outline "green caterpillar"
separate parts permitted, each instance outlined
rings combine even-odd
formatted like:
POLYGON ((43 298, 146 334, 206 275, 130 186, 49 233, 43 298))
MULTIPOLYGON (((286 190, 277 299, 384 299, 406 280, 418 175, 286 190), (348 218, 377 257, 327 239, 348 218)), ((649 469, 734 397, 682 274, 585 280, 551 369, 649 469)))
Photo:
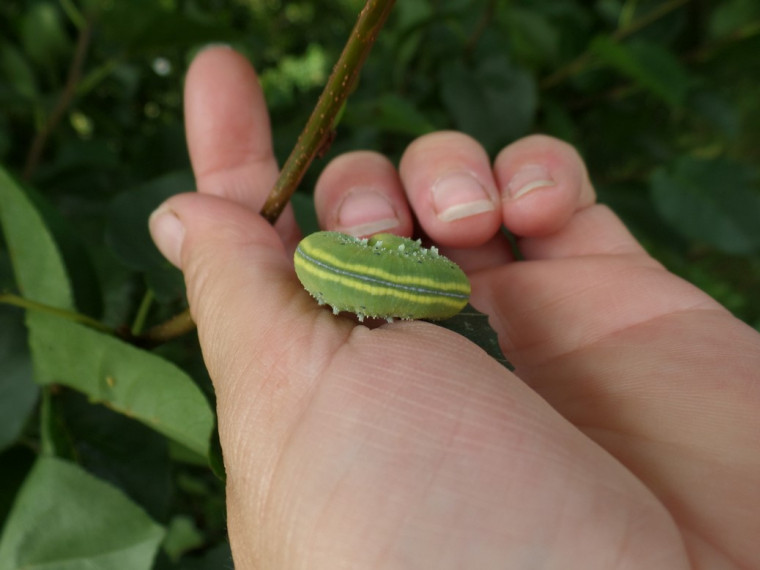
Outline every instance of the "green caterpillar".
POLYGON ((337 232, 317 232, 306 237, 299 243, 294 256, 296 274, 304 287, 320 304, 329 304, 335 315, 344 310, 355 313, 361 322, 366 317, 384 318, 390 322, 393 318, 438 320, 454 316, 467 304, 471 290, 468 278, 456 264, 439 254, 436 248, 423 248, 420 242, 390 234, 380 234, 368 239, 361 239, 337 232))

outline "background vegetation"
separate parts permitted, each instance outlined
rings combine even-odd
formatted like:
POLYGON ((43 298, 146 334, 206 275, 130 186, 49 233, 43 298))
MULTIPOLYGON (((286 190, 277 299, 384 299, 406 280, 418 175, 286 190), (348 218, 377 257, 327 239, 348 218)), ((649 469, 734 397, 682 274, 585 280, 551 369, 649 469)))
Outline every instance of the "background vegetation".
MULTIPOLYGON (((301 1, 255 0, 4 0, 0 5, 0 219, 0 481, 0 570, 48 563, 50 568, 197 569, 230 567, 225 535, 223 486, 213 434, 213 395, 192 334, 149 351, 121 340, 184 309, 182 278, 154 250, 146 230, 147 214, 168 195, 194 188, 183 136, 181 86, 192 53, 209 42, 226 42, 245 53, 259 70, 272 114, 278 158, 286 158, 362 6, 360 0, 301 1)), ((492 155, 509 142, 532 131, 550 133, 576 145, 587 160, 602 200, 617 210, 655 257, 714 296, 752 326, 760 328, 760 187, 760 4, 754 0, 543 0, 406 0, 398 3, 369 60, 344 115, 330 154, 366 147, 397 157, 414 137, 437 129, 458 128, 478 138, 492 155)), ((308 193, 324 161, 312 167, 296 200, 300 215, 310 225, 308 193)))

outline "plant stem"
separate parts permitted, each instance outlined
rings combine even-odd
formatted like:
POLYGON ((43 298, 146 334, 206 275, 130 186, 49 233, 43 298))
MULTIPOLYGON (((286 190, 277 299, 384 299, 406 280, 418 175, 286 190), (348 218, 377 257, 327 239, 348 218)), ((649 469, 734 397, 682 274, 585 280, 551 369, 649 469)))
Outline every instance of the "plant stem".
POLYGON ((331 74, 317 103, 293 150, 284 165, 277 181, 261 211, 261 215, 273 224, 277 219, 300 182, 312 161, 319 153, 323 152, 331 139, 335 119, 353 88, 358 77, 359 72, 396 0, 368 0, 361 12, 347 43, 331 74))
MULTIPOLYGON (((615 31, 611 36, 612 41, 619 42, 644 28, 678 8, 686 4, 692 0, 671 0, 658 6, 646 14, 631 22, 626 26, 615 31)), ((543 89, 550 89, 585 70, 594 59, 593 53, 587 50, 570 62, 542 80, 539 85, 543 89)))
POLYGON ((42 312, 66 319, 72 321, 80 323, 105 333, 114 334, 113 330, 99 321, 88 316, 76 312, 47 305, 40 303, 12 294, 0 294, 0 304, 5 304, 19 307, 28 310, 42 312))
POLYGON ((146 347, 152 347, 157 346, 189 333, 195 329, 195 325, 190 314, 189 308, 166 321, 158 325, 153 326, 144 333, 134 339, 136 344, 146 347))
MULTIPOLYGON (((361 68, 371 49, 396 0, 367 0, 314 109, 284 166, 260 213, 265 219, 274 224, 290 199, 311 163, 318 154, 325 151, 332 138, 335 119, 355 85, 361 68)), ((154 346, 191 332, 196 327, 188 309, 168 321, 153 327, 135 339, 138 344, 154 346)))
POLYGON ((75 51, 69 69, 66 83, 53 109, 42 128, 35 137, 28 152, 22 176, 24 180, 29 180, 34 172, 41 158, 48 140, 63 117, 74 99, 77 91, 77 86, 81 78, 85 60, 92 34, 93 21, 89 18, 80 30, 75 51))
POLYGON ((152 289, 147 289, 144 295, 133 323, 130 332, 132 336, 136 337, 143 331, 149 310, 154 299, 154 295, 152 289))

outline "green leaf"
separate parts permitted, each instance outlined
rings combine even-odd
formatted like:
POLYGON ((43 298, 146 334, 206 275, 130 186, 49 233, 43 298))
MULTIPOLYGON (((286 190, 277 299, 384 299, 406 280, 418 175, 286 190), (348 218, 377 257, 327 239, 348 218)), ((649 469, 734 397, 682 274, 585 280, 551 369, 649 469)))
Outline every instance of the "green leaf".
POLYGON ((59 212, 41 195, 32 188, 24 188, 0 169, 0 216, 9 244, 18 286, 25 297, 48 305, 70 309, 76 306, 83 312, 92 315, 99 315, 103 309, 99 283, 88 253, 79 236, 59 212))
POLYGON ((498 341, 498 337, 496 333, 489 324, 487 315, 480 312, 468 304, 462 311, 453 317, 440 322, 438 324, 448 329, 458 333, 467 338, 480 347, 488 354, 509 369, 513 368, 504 356, 498 341))
POLYGON ((187 14, 175 9, 167 9, 158 2, 150 0, 133 0, 129 2, 110 2, 101 4, 100 21, 108 41, 137 53, 153 52, 162 49, 174 49, 216 42, 229 42, 240 35, 233 28, 216 24, 197 18, 191 18, 187 14))
POLYGON ((503 56, 497 55, 485 60, 474 70, 469 68, 461 61, 452 62, 442 67, 440 76, 443 101, 458 129, 471 135, 479 141, 491 152, 527 133, 533 123, 537 104, 537 94, 534 80, 527 72, 513 65, 503 56))
POLYGON ((58 410, 63 424, 60 428, 69 437, 76 452, 77 461, 92 474, 120 488, 134 501, 140 505, 156 520, 163 521, 167 516, 172 498, 171 466, 166 438, 134 420, 100 405, 89 403, 85 396, 76 391, 59 389, 54 398, 54 404, 58 410))
POLYGON ((189 376, 170 362, 115 338, 70 321, 41 313, 29 313, 27 322, 30 329, 30 345, 34 356, 37 381, 42 384, 63 384, 87 394, 90 398, 143 423, 207 458, 214 418, 210 405, 201 391, 189 376))
POLYGON ((118 490, 92 476, 77 466, 51 457, 41 457, 38 461, 22 487, 6 524, 0 545, 0 568, 9 569, 54 568, 58 570, 102 569, 149 570, 165 531, 118 490))
POLYGON ((683 104, 692 83, 690 75, 672 53, 659 45, 650 42, 640 41, 622 45, 605 36, 593 40, 590 47, 591 51, 602 61, 634 81, 640 86, 659 98, 672 107, 678 107, 683 104))
MULTIPOLYGON (((74 304, 80 312, 97 317, 102 313, 103 305, 100 284, 89 254, 80 236, 74 228, 49 201, 33 188, 25 188, 25 193, 32 206, 38 211, 46 228, 51 234, 64 266, 74 298, 74 304)), ((26 263, 27 259, 21 260, 26 263)))
POLYGON ((37 99, 39 92, 36 77, 34 71, 18 48, 10 43, 6 42, 0 42, 0 82, 8 81, 11 87, 15 93, 28 101, 33 101, 37 99))
POLYGON ((513 6, 508 10, 498 11, 497 16, 504 20, 503 26, 507 32, 516 57, 520 61, 528 61, 536 65, 545 65, 557 62, 559 53, 559 29, 549 19, 534 8, 528 9, 513 6))
POLYGON ((410 102, 396 95, 386 94, 362 104, 350 105, 345 123, 351 126, 373 126, 386 133, 396 133, 416 137, 432 132, 435 128, 425 115, 410 102))
POLYGON ((707 243, 724 252, 734 254, 748 254, 760 250, 760 192, 757 185, 757 173, 748 167, 725 159, 702 160, 687 156, 677 159, 673 164, 656 170, 651 177, 651 194, 658 212, 677 232, 690 239, 707 243))
POLYGON ((183 553, 202 546, 205 543, 203 534, 200 532, 192 518, 184 515, 178 515, 171 520, 168 526, 166 537, 163 544, 163 548, 172 561, 177 562, 183 553))
POLYGON ((18 439, 37 401, 39 389, 32 379, 32 366, 26 339, 26 330, 23 324, 23 311, 0 305, 0 363, 2 363, 2 374, 0 374, 0 452, 18 439))
POLYGON ((145 271, 155 267, 164 265, 166 261, 155 246, 148 230, 148 218, 154 209, 171 196, 194 189, 195 183, 192 172, 179 170, 118 194, 110 203, 107 214, 106 242, 122 262, 134 269, 145 271))
POLYGON ((215 570, 233 568, 233 564, 231 552, 229 544, 225 542, 216 546, 210 550, 203 556, 199 558, 183 558, 182 563, 182 570, 215 570))
POLYGON ((148 229, 148 219, 152 211, 172 195, 193 190, 195 183, 192 173, 188 171, 180 171, 166 175, 135 188, 122 192, 113 199, 108 209, 105 239, 107 244, 120 260, 130 268, 146 273, 146 278, 160 301, 174 300, 184 292, 184 283, 181 273, 167 262, 154 245, 148 229))
POLYGON ((42 216, 35 207, 21 188, 4 170, 0 167, 0 218, 13 265, 17 283, 24 297, 33 301, 60 308, 74 310, 73 293, 61 254, 51 232, 47 227, 42 216))
MULTIPOLYGON (((0 465, 2 465, 2 469, 0 469, 0 529, 2 529, 4 522, 9 514, 18 492, 36 460, 36 456, 27 446, 17 445, 5 451, 0 454, 0 465)), ((0 533, 0 541, 2 534, 0 533)))
POLYGON ((71 49, 71 43, 62 25, 60 14, 54 3, 44 1, 32 3, 23 16, 20 23, 21 40, 25 51, 33 62, 41 66, 52 67, 57 61, 61 61, 68 57, 71 49))
POLYGON ((716 3, 712 14, 709 20, 709 35, 714 40, 723 38, 743 28, 748 25, 757 25, 757 21, 760 16, 760 4, 755 0, 725 0, 722 2, 716 3))

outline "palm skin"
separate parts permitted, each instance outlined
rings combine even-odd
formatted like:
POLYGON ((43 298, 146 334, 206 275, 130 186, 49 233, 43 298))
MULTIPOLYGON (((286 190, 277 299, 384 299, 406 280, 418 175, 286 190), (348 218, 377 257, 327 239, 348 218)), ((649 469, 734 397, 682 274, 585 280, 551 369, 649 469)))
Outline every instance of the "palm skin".
POLYGON ((491 164, 475 141, 457 133, 435 133, 412 143, 397 169, 374 153, 351 153, 327 166, 314 197, 325 229, 341 229, 346 219, 371 224, 376 198, 387 202, 398 223, 393 232, 408 236, 414 216, 427 234, 470 273, 474 305, 487 314, 516 373, 508 372, 466 339, 431 323, 403 321, 370 329, 317 306, 295 279, 291 257, 300 234, 288 210, 273 230, 257 213, 276 175, 265 107, 253 70, 233 51, 216 47, 200 53, 187 76, 186 92, 188 140, 199 192, 173 197, 150 221, 155 240, 168 259, 183 269, 205 359, 217 391, 220 433, 227 471, 230 538, 237 568, 508 568, 615 569, 750 568, 760 566, 760 413, 760 338, 706 295, 666 271, 643 250, 609 209, 597 205, 581 160, 567 145, 546 137, 533 137, 511 144, 491 164), (494 208, 448 221, 431 187, 453 169, 474 175, 493 199, 494 208), (553 183, 512 199, 506 189, 524 167, 543 164, 553 183), (498 229, 504 225, 517 235, 524 261, 515 262, 498 229), (361 197, 352 216, 339 214, 345 201, 361 197))

